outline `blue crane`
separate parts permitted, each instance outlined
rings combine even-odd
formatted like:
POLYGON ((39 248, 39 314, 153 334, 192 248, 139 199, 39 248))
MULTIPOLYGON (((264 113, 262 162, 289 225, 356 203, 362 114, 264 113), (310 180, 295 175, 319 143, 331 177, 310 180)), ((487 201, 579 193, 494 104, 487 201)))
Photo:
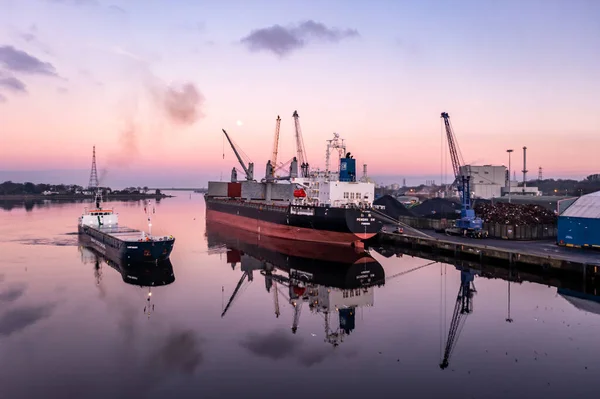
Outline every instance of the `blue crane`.
POLYGON ((461 203, 461 211, 460 218, 456 220, 455 228, 446 229, 446 233, 480 238, 487 236, 487 232, 483 231, 483 221, 475 215, 471 200, 470 181, 471 177, 467 167, 464 163, 459 147, 450 122, 450 118, 448 112, 442 112, 441 115, 444 121, 447 138, 455 179, 454 183, 457 187, 461 203))

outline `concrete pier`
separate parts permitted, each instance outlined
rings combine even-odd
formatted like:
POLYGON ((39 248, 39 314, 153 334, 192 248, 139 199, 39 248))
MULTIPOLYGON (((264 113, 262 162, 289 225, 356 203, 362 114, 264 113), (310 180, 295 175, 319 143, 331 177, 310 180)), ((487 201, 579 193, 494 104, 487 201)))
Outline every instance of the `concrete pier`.
POLYGON ((600 252, 591 250, 587 251, 560 247, 550 242, 520 242, 484 239, 474 239, 436 234, 430 237, 391 233, 380 233, 368 246, 381 245, 391 248, 397 247, 401 251, 408 249, 417 254, 425 255, 430 254, 440 257, 447 257, 448 260, 459 259, 481 264, 495 264, 505 266, 514 266, 521 265, 535 268, 541 271, 561 271, 578 273, 586 275, 595 275, 600 273, 600 252))

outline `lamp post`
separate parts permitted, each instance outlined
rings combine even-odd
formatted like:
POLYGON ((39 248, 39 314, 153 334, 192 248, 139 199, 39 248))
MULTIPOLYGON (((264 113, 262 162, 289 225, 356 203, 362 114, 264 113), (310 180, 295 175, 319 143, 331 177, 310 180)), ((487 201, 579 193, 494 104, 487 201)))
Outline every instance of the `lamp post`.
POLYGON ((508 179, 508 187, 509 191, 508 195, 509 199, 509 203, 511 203, 511 161, 511 154, 513 151, 513 149, 508 149, 506 150, 509 156, 508 179))

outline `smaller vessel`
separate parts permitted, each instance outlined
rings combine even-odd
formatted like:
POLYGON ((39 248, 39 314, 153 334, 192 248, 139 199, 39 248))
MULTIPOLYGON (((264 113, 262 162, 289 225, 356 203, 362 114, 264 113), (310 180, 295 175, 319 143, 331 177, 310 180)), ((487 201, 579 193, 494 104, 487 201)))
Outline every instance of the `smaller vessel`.
POLYGON ((79 235, 92 248, 104 255, 129 262, 156 262, 168 259, 172 251, 175 240, 174 236, 155 236, 150 233, 152 226, 149 209, 145 207, 148 220, 149 231, 147 232, 118 225, 118 214, 112 209, 105 209, 101 207, 102 200, 100 192, 96 192, 95 209, 85 209, 84 213, 79 217, 78 228, 79 235))

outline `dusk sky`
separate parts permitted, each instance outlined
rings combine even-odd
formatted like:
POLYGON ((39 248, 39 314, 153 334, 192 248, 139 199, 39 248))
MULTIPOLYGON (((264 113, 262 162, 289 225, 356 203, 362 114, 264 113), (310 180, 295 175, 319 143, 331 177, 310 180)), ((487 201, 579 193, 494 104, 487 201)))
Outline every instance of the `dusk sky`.
POLYGON ((256 173, 260 178, 271 155, 276 116, 281 115, 280 161, 287 161, 294 152, 292 112, 298 110, 309 162, 313 166, 324 166, 325 140, 339 132, 360 165, 367 163, 372 176, 405 176, 410 183, 422 178, 440 180, 442 155, 448 160, 446 147, 441 153, 441 112, 448 111, 465 161, 474 164, 508 164, 507 148, 514 148, 512 169, 522 170, 522 146, 528 146, 528 168, 533 179, 542 165, 545 177, 582 177, 600 171, 600 0, 345 1, 53 0, 0 0, 0 180, 46 182, 51 178, 86 186, 93 144, 97 147, 98 167, 109 185, 205 186, 207 179, 227 178, 236 161, 229 146, 224 147, 222 128, 226 129, 255 164, 256 173))

